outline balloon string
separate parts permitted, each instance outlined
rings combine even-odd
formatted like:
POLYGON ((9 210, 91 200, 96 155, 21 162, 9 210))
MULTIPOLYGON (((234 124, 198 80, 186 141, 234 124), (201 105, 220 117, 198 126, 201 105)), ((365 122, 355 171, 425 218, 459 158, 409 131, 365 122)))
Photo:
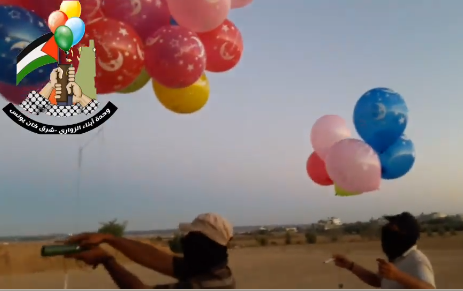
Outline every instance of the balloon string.
POLYGON ((66 264, 66 260, 64 258, 63 260, 64 277, 63 289, 68 289, 68 282, 69 276, 68 269, 66 264))

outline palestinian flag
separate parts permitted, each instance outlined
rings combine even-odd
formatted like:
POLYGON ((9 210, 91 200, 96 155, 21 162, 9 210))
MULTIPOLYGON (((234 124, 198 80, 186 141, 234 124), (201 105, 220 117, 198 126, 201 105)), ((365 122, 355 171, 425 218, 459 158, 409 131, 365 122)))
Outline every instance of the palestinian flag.
POLYGON ((16 85, 17 85, 30 73, 45 65, 58 62, 58 47, 54 38, 54 34, 50 32, 42 36, 31 43, 24 49, 21 52, 17 57, 17 61, 16 70, 17 68, 16 85))

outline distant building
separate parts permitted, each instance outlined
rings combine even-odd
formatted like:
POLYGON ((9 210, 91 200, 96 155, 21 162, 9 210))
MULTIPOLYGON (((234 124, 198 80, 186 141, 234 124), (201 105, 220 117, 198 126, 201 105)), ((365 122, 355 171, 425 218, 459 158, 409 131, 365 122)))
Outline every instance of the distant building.
POLYGON ((422 214, 417 217, 417 219, 421 222, 426 222, 431 220, 440 219, 446 218, 448 215, 443 213, 433 212, 434 213, 426 214, 422 214))
POLYGON ((286 230, 284 231, 289 232, 297 233, 298 232, 297 228, 293 227, 289 228, 284 229, 286 230))
POLYGON ((326 230, 338 228, 342 226, 343 225, 342 221, 338 218, 334 217, 331 217, 326 220, 319 220, 317 224, 316 223, 316 228, 326 230))

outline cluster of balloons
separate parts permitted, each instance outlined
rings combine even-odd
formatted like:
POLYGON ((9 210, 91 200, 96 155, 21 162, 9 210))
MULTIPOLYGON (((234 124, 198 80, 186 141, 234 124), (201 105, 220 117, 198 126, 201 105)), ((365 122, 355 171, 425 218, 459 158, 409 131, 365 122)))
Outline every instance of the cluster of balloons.
POLYGON ((404 135, 405 130, 408 120, 408 108, 402 96, 390 89, 384 88, 374 88, 361 96, 354 108, 353 120, 357 133, 363 140, 353 138, 345 120, 336 115, 325 115, 318 119, 313 126, 311 132, 311 141, 314 151, 309 157, 306 166, 309 177, 318 185, 329 186, 334 184, 336 196, 350 196, 378 190, 382 179, 390 180, 400 178, 410 171, 415 161, 415 151, 413 142, 404 135))
POLYGON ((59 48, 66 52, 68 52, 70 48, 78 43, 83 37, 85 33, 85 25, 82 19, 80 18, 81 14, 81 5, 79 1, 64 0, 61 4, 60 9, 51 13, 48 18, 48 25, 52 33, 54 33, 54 38, 59 48))
MULTIPOLYGON (((22 21, 13 23, 8 19, 0 18, 0 23, 4 29, 0 32, 0 37, 16 37, 16 42, 29 43, 44 34, 54 32, 57 44, 69 54, 60 54, 60 63, 71 63, 78 70, 81 46, 88 46, 91 39, 95 40, 97 74, 95 81, 98 94, 123 93, 134 93, 151 81, 153 90, 161 104, 175 113, 194 113, 205 105, 209 97, 209 83, 205 74, 209 72, 221 73, 231 70, 239 63, 243 50, 243 40, 239 29, 227 18, 231 9, 239 8, 249 5, 253 0, 114 0, 110 1, 94 0, 67 1, 59 0, 38 1, 34 0, 0 0, 0 6, 15 5, 6 9, 21 11, 35 19, 48 19, 48 27, 44 27, 40 21, 22 21), (61 10, 55 10, 61 5, 61 10)), ((31 82, 22 81, 21 86, 31 85, 38 86, 46 82, 50 69, 44 68, 44 75, 32 73, 28 76, 31 82)), ((0 74, 0 93, 6 98, 13 95, 12 88, 2 89, 3 78, 0 74)), ((11 46, 0 44, 0 53, 10 52, 11 46)), ((14 72, 15 59, 21 50, 14 50, 15 55, 11 58, 14 72)), ((19 98, 15 103, 23 101, 19 98)))

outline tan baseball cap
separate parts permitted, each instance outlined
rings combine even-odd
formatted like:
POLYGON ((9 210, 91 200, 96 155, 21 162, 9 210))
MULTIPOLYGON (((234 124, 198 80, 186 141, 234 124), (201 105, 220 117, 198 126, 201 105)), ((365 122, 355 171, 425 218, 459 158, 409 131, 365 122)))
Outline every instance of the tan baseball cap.
POLYGON ((193 232, 200 232, 202 233, 212 240, 221 245, 226 246, 233 236, 233 226, 226 219, 219 215, 214 213, 205 213, 198 216, 190 223, 179 223, 179 230, 184 233, 193 232))

